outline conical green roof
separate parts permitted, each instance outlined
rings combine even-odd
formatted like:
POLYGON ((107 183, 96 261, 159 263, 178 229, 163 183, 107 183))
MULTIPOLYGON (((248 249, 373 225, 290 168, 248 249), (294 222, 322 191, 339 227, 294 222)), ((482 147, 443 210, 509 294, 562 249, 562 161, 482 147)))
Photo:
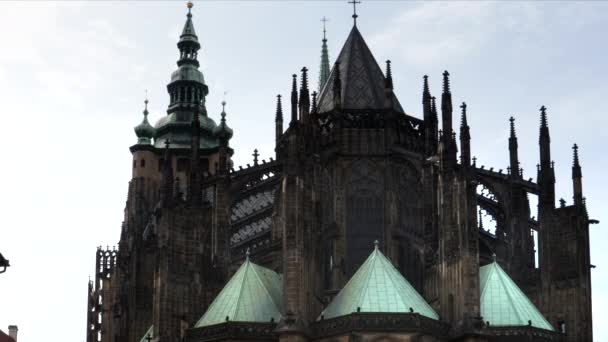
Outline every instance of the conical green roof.
POLYGON ((207 311, 194 327, 203 327, 226 322, 227 318, 231 321, 254 322, 269 322, 273 319, 276 323, 281 319, 282 295, 281 278, 276 272, 253 263, 247 259, 241 266, 214 300, 207 311))
POLYGON ((480 296, 481 312, 484 321, 490 322, 490 326, 528 326, 530 321, 532 326, 539 328, 553 331, 554 329, 522 291, 500 266, 496 261, 480 268, 480 286, 481 292, 480 296))
POLYGON ((412 311, 430 318, 439 319, 438 315, 424 299, 379 250, 377 246, 372 253, 344 287, 321 314, 325 319, 347 315, 358 311, 367 312, 408 313, 412 311))

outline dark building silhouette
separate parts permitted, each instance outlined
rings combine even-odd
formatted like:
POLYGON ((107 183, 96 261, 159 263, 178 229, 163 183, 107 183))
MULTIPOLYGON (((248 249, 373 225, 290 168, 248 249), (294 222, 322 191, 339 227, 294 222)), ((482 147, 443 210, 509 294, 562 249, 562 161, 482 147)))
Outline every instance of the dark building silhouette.
POLYGON ((292 77, 290 98, 276 97, 276 159, 260 160, 256 149, 252 164, 235 170, 231 160, 229 109, 224 102, 218 124, 206 108, 207 87, 197 59, 200 46, 193 24, 190 6, 179 44, 179 60, 167 88, 171 99, 166 115, 153 126, 148 122, 147 99, 143 122, 135 128, 137 143, 130 147, 133 157, 132 173, 118 248, 97 249, 96 278, 89 283, 87 342, 189 341, 592 341, 588 215, 582 188, 578 148, 575 144, 572 171, 574 203, 555 207, 555 179, 551 151, 547 108, 540 108, 540 160, 536 182, 524 178, 518 159, 518 147, 514 118, 510 119, 508 172, 478 166, 471 154, 471 139, 466 103, 460 105, 460 127, 455 127, 449 72, 443 72, 440 104, 431 93, 427 75, 422 85, 423 118, 409 116, 395 95, 390 60, 383 73, 355 23, 331 69, 325 35, 323 39, 319 91, 310 93, 307 68, 292 77), (537 220, 531 213, 528 193, 539 196, 537 220), (483 228, 482 212, 495 220, 494 232, 483 228))

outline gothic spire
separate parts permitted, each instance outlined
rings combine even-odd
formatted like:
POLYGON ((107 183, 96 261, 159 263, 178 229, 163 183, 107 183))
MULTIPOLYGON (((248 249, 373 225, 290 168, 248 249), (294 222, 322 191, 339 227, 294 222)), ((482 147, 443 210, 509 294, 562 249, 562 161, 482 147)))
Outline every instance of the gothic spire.
POLYGON ((436 115, 433 111, 435 110, 433 96, 432 98, 429 90, 428 77, 426 74, 423 78, 423 93, 422 97, 423 111, 423 117, 425 125, 425 151, 427 156, 434 155, 437 151, 437 141, 438 125, 436 115))
POLYGON ((463 129, 468 128, 467 113, 466 111, 467 107, 466 103, 464 102, 463 101, 460 108, 462 109, 461 114, 461 133, 463 129))
POLYGON ((539 137, 539 141, 541 153, 541 167, 548 167, 551 161, 550 148, 550 137, 547 116, 546 109, 545 105, 540 108, 541 115, 540 132, 539 137))
POLYGON ((510 136, 508 140, 509 144, 510 164, 511 176, 517 179, 520 175, 520 170, 518 156, 518 145, 515 128, 515 123, 514 125, 515 120, 512 115, 509 120, 510 122, 510 136))
POLYGON ((300 111, 300 120, 306 120, 308 115, 310 111, 310 97, 308 85, 308 76, 307 74, 308 70, 305 66, 301 70, 302 74, 301 78, 300 99, 299 97, 300 111))
POLYGON ((275 146, 278 146, 279 144, 280 139, 283 133, 283 113, 281 100, 281 96, 279 93, 277 96, 277 104, 275 122, 275 146))
POLYGON ((509 120, 510 122, 510 139, 517 139, 516 136, 515 126, 514 124, 515 120, 513 116, 511 116, 509 120))
POLYGON ((578 149, 578 145, 574 144, 572 148, 573 150, 573 160, 572 173, 573 185, 574 201, 575 205, 584 205, 584 200, 582 190, 582 172, 581 167, 579 161, 578 149))
POLYGON ((277 96, 277 104, 275 120, 277 122, 282 122, 283 120, 283 114, 281 98, 282 97, 279 93, 277 96))
POLYGON ((293 73, 292 78, 292 82, 291 103, 291 120, 290 125, 292 125, 296 123, 298 118, 297 117, 298 100, 297 79, 297 75, 293 73))
POLYGON ((461 148, 461 164, 465 166, 471 165, 470 140, 470 129, 468 125, 467 118, 467 106, 464 101, 461 106, 462 111, 461 116, 460 138, 461 148))
POLYGON ((444 137, 450 137, 453 130, 452 125, 452 100, 451 96, 449 79, 449 75, 448 71, 444 71, 443 76, 443 82, 442 105, 442 128, 444 133, 444 137))
POLYGON ((425 100, 429 100, 429 104, 430 104, 430 100, 431 98, 428 81, 428 75, 424 75, 423 78, 423 105, 425 102, 425 100))
POLYGON ((445 161, 449 164, 456 164, 456 151, 457 149, 454 136, 455 134, 452 124, 452 100, 449 82, 449 75, 448 71, 444 71, 443 76, 443 88, 441 108, 442 110, 442 118, 443 140, 445 155, 445 161))
POLYGON ((385 84, 385 88, 393 90, 393 83, 391 67, 391 62, 392 61, 388 60, 386 62, 386 69, 385 84))
POLYGON ((582 173, 581 168, 579 161, 578 146, 577 144, 574 144, 572 148, 573 150, 573 156, 572 177, 575 178, 580 178, 582 177, 582 173))
POLYGON ((539 199, 539 207, 549 207, 553 208, 555 205, 555 178, 553 164, 551 160, 550 143, 550 139, 547 116, 546 107, 542 106, 540 109, 541 117, 539 142, 540 148, 540 163, 538 171, 538 181, 540 190, 539 199))
POLYGON ((319 87, 318 92, 320 93, 327 82, 329 78, 330 72, 329 56, 328 51, 326 33, 326 23, 328 20, 327 18, 323 17, 321 21, 323 22, 323 37, 322 42, 321 61, 319 77, 319 87))

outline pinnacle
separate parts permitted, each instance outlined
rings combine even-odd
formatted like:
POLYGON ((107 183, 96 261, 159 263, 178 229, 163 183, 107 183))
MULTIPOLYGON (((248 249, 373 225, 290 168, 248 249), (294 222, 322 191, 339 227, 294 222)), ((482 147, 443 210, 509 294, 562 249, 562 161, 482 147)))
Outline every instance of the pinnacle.
POLYGON ((449 73, 446 69, 443 74, 443 93, 450 93, 449 73))
POLYGON ((512 115, 509 119, 510 123, 510 137, 512 138, 516 138, 515 123, 514 125, 515 119, 512 115))

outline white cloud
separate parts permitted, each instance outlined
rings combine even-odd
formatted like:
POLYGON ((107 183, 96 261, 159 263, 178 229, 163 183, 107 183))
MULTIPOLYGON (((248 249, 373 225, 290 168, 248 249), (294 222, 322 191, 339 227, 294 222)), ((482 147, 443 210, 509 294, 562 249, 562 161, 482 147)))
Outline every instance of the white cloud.
POLYGON ((419 65, 435 65, 443 63, 448 59, 462 58, 484 47, 487 42, 497 38, 497 34, 524 32, 529 34, 542 27, 542 16, 536 4, 519 2, 506 4, 502 3, 481 1, 471 2, 446 2, 433 1, 418 4, 405 10, 390 21, 385 30, 373 36, 371 40, 384 50, 398 52, 394 54, 410 64, 419 65))

